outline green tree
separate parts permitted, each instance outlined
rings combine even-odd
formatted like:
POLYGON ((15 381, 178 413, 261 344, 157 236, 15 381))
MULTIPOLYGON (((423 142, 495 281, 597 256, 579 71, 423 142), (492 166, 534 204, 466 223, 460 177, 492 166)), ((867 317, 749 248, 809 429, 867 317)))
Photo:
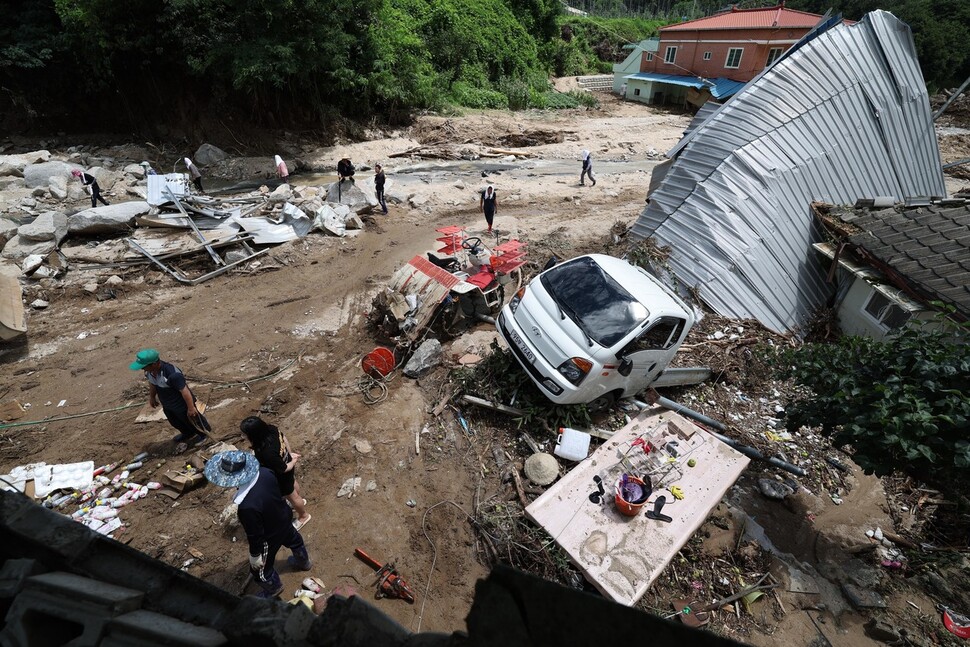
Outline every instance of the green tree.
POLYGON ((883 474, 899 469, 936 481, 970 474, 970 395, 967 378, 970 373, 970 346, 966 342, 970 324, 955 325, 941 319, 939 325, 908 326, 882 342, 863 337, 847 336, 832 344, 809 344, 783 352, 776 358, 780 376, 792 379, 809 390, 804 397, 792 403, 788 410, 787 427, 793 431, 804 425, 821 427, 824 433, 832 435, 837 445, 851 444, 857 462, 868 472, 883 474))

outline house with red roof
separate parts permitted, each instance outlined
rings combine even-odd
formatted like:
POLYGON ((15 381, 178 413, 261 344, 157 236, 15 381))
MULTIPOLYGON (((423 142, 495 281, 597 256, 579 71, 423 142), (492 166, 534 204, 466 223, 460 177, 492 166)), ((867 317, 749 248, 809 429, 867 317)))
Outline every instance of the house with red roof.
POLYGON ((659 49, 655 52, 643 51, 639 72, 626 76, 626 98, 653 104, 692 104, 698 107, 710 99, 723 100, 731 96, 815 27, 823 19, 821 15, 788 9, 783 0, 775 7, 751 9, 732 8, 712 16, 667 26, 660 29, 659 49))

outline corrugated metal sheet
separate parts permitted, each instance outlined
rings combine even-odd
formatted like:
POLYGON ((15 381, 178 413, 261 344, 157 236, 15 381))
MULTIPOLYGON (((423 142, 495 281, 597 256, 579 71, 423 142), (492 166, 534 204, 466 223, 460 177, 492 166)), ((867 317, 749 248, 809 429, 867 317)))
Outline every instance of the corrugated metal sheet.
POLYGON ((661 33, 689 30, 750 28, 809 28, 814 26, 822 16, 775 6, 766 8, 750 9, 738 9, 708 17, 668 26, 660 29, 661 33))
POLYGON ((632 230, 635 237, 652 237, 674 249, 670 267, 683 285, 697 288, 701 298, 721 315, 756 319, 771 330, 786 331, 804 325, 829 294, 820 264, 810 245, 822 239, 808 208, 813 200, 849 205, 861 197, 892 196, 901 201, 910 196, 946 195, 927 94, 909 28, 888 12, 875 11, 854 25, 838 24, 811 37, 764 72, 684 138, 672 151, 677 157, 632 230))

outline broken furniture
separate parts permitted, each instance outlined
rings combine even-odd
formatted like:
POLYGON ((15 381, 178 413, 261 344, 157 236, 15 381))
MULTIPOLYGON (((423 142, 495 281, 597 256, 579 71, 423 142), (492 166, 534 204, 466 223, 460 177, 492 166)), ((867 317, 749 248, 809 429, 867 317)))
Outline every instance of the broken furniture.
POLYGON ((644 411, 602 445, 526 508, 526 514, 552 537, 591 583, 607 598, 625 605, 635 604, 708 516, 748 464, 749 459, 722 443, 687 419, 655 406, 644 411), (658 497, 665 496, 662 514, 672 517, 670 522, 651 519, 642 513, 633 518, 622 515, 613 504, 612 491, 594 503, 589 494, 597 489, 596 476, 606 487, 612 487, 623 473, 648 474, 653 482, 653 492, 645 507, 652 511, 658 497), (684 499, 676 499, 674 492, 679 489, 684 499), (686 466, 689 459, 694 459, 694 467, 686 466))

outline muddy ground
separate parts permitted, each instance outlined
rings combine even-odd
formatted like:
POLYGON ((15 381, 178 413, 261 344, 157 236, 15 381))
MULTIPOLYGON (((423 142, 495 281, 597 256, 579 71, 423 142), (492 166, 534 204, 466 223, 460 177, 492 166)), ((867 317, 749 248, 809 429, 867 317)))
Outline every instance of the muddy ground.
MULTIPOLYGON (((448 372, 467 351, 485 353, 494 333, 485 325, 445 347, 445 366, 418 380, 395 376, 383 401, 366 405, 358 385, 361 356, 382 342, 365 323, 374 291, 409 257, 435 247, 435 228, 457 224, 483 235, 477 200, 483 170, 499 190, 498 239, 517 237, 533 245, 532 272, 550 251, 563 255, 620 249, 610 230, 632 224, 641 210, 650 171, 686 128, 691 116, 603 98, 602 109, 544 113, 477 113, 459 117, 422 117, 412 128, 322 150, 304 142, 301 157, 310 160, 352 158, 366 164, 385 163, 389 194, 400 200, 353 239, 316 235, 274 248, 260 263, 190 288, 153 269, 71 270, 64 281, 27 286, 27 302, 42 296, 51 306, 29 314, 29 345, 0 352, 0 400, 30 404, 24 420, 76 415, 143 403, 147 393, 142 375, 127 368, 138 348, 153 346, 184 371, 207 411, 217 439, 243 446, 238 421, 255 413, 278 425, 303 459, 296 473, 313 518, 303 531, 314 562, 313 573, 329 586, 348 585, 371 597, 372 573, 352 556, 358 546, 381 560, 394 560, 418 596, 415 606, 388 599, 375 604, 410 630, 462 630, 476 580, 487 573, 490 558, 526 566, 528 528, 511 484, 502 482, 493 447, 520 461, 526 454, 511 422, 464 408, 473 433, 465 433, 447 408, 437 417, 432 412, 456 387, 448 372), (472 140, 500 147, 536 131, 562 134, 527 149, 533 157, 511 163, 500 158, 453 162, 387 157, 428 143, 458 147, 472 140), (510 530, 511 541, 497 554, 486 548, 472 521, 510 530), (112 299, 101 301, 80 286, 116 274, 124 280, 112 299), (597 186, 578 186, 579 151, 593 151, 597 186), (336 497, 341 485, 352 476, 362 478, 356 496, 336 497)), ((823 644, 820 634, 836 645, 874 645, 861 626, 874 615, 909 631, 912 644, 956 644, 938 622, 933 602, 959 605, 960 587, 952 575, 967 546, 922 560, 907 570, 879 567, 868 551, 857 556, 844 549, 866 542, 865 531, 876 526, 945 548, 932 534, 944 495, 920 493, 919 484, 868 477, 822 439, 807 433, 789 442, 766 440, 764 419, 772 417, 786 390, 744 359, 748 344, 708 337, 741 326, 760 341, 772 337, 754 324, 708 317, 689 340, 684 364, 702 360, 716 369, 718 382, 675 393, 676 398, 726 422, 747 442, 775 445, 792 460, 813 461, 812 475, 788 502, 768 501, 757 492, 757 480, 776 473, 754 465, 638 606, 665 615, 674 596, 714 601, 771 569, 785 585, 759 601, 715 613, 708 629, 753 644, 823 644), (867 586, 884 594, 888 610, 858 612, 847 603, 838 586, 845 568, 856 568, 867 586), (808 573, 815 592, 791 593, 791 570, 808 573), (837 456, 847 474, 823 462, 837 456)), ((218 518, 231 497, 211 484, 173 501, 156 494, 123 508, 124 529, 116 539, 233 592, 248 592, 245 534, 218 518)), ((153 455, 143 479, 185 462, 173 453, 172 430, 163 421, 136 425, 137 406, 84 417, 0 430, 0 472, 26 462, 124 461, 144 450, 153 455)), ((569 582, 568 569, 553 550, 533 559, 534 570, 569 582)), ((966 132, 943 138, 944 162, 968 157, 966 132)), ((305 575, 282 569, 288 593, 305 575)), ((326 181, 326 176, 296 176, 293 183, 326 181)), ((550 440, 542 429, 530 429, 544 443, 550 440)), ((953 177, 951 192, 968 185, 953 177)))

